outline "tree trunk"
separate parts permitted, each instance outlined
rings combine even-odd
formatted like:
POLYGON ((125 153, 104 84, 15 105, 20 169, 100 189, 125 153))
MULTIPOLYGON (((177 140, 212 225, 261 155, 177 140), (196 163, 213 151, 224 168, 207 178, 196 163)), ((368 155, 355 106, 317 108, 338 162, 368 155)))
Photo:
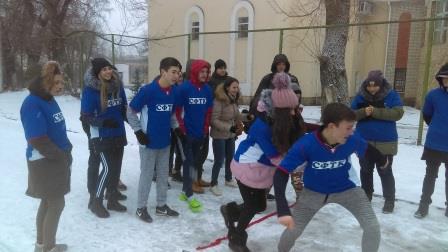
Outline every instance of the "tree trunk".
MULTIPOLYGON (((322 54, 319 58, 320 66, 320 73, 322 93, 321 96, 322 99, 321 103, 324 107, 327 103, 338 102, 349 105, 348 87, 345 63, 345 54, 349 28, 347 27, 338 27, 336 28, 327 28, 326 31, 322 54)), ((349 23, 350 0, 325 0, 326 14, 326 25, 347 24, 349 23)))

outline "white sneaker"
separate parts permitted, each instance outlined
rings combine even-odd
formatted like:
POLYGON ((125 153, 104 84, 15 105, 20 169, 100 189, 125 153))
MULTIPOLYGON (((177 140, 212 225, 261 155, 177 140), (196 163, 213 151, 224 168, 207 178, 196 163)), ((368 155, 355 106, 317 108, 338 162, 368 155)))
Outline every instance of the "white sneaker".
POLYGON ((221 196, 222 194, 222 192, 216 184, 214 187, 213 185, 210 189, 211 192, 216 196, 221 196))
POLYGON ((225 185, 229 187, 235 188, 239 187, 238 186, 237 182, 233 179, 229 181, 225 181, 225 185))

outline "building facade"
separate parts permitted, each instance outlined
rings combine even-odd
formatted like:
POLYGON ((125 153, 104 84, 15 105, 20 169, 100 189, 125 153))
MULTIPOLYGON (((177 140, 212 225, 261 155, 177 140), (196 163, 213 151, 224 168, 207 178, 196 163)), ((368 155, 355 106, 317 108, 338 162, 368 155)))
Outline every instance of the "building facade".
MULTIPOLYGON (((191 34, 190 44, 187 36, 183 36, 154 41, 149 43, 148 69, 149 79, 157 75, 159 62, 164 57, 170 56, 178 58, 184 66, 188 58, 202 58, 213 64, 215 60, 222 59, 227 62, 229 74, 239 79, 243 96, 248 98, 255 92, 262 77, 269 72, 273 58, 280 51, 288 56, 291 66, 290 72, 298 77, 303 91, 304 103, 309 104, 318 104, 321 95, 319 62, 318 57, 322 49, 326 29, 319 28, 309 29, 305 27, 325 25, 325 8, 321 5, 316 12, 317 1, 311 0, 294 1, 290 0, 262 1, 248 0, 185 0, 181 1, 169 0, 160 1, 149 0, 149 33, 151 38, 158 38, 184 34, 191 34), (304 29, 286 30, 280 36, 280 31, 248 32, 246 30, 287 28, 300 27, 304 29), (218 34, 197 34, 201 32, 216 32, 219 31, 234 31, 234 33, 218 34)), ((405 22, 397 24, 387 24, 350 27, 348 42, 346 50, 346 66, 350 97, 355 95, 360 84, 370 70, 380 69, 407 104, 413 105, 419 103, 425 55, 427 22, 405 22)), ((352 0, 350 23, 363 23, 393 20, 409 20, 430 17, 432 9, 438 16, 447 16, 444 5, 438 6, 437 1, 419 0, 352 0)), ((437 22, 438 42, 433 46, 432 74, 447 58, 441 53, 447 50, 445 22, 437 22)))

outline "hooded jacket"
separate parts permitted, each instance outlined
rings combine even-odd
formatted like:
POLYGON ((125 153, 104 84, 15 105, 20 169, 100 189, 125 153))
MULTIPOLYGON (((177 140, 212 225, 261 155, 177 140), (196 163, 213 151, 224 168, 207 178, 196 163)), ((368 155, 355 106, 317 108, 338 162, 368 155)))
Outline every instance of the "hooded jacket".
POLYGON ((70 168, 72 160, 71 152, 72 146, 67 136, 66 130, 65 119, 55 99, 43 87, 42 78, 38 78, 33 81, 29 87, 30 93, 25 99, 20 110, 21 120, 24 130, 26 139, 28 144, 26 154, 29 174, 28 177, 28 187, 25 193, 31 197, 40 198, 47 198, 63 196, 70 191, 70 168))
POLYGON ((285 63, 286 66, 285 71, 289 75, 291 79, 291 83, 296 83, 300 86, 299 82, 296 76, 293 75, 289 73, 290 67, 290 63, 286 55, 282 54, 279 54, 275 56, 271 65, 271 73, 268 74, 264 76, 260 82, 258 87, 250 103, 250 105, 249 112, 254 115, 256 114, 258 101, 262 90, 267 89, 273 89, 274 87, 272 83, 273 76, 277 73, 277 65, 280 63, 285 63))
POLYGON ((427 122, 429 127, 427 132, 425 144, 425 148, 438 151, 448 152, 448 131, 446 130, 448 123, 448 93, 446 89, 443 84, 443 78, 439 75, 448 75, 448 64, 441 67, 435 77, 439 84, 438 88, 433 89, 426 95, 422 112, 426 122, 427 122))
POLYGON ((396 125, 396 121, 400 120, 404 114, 403 105, 398 94, 385 79, 381 77, 382 83, 378 92, 374 96, 367 91, 368 79, 363 82, 350 107, 356 112, 358 122, 356 126, 356 132, 358 133, 371 144, 381 151, 383 154, 392 155, 396 155, 398 146, 398 135, 396 125), (365 108, 369 106, 374 106, 373 114, 371 116, 367 117, 365 113, 365 108))
POLYGON ((209 134, 209 129, 213 103, 213 97, 211 89, 207 83, 208 82, 200 82, 198 78, 199 73, 203 68, 207 68, 210 72, 210 64, 203 60, 194 60, 191 65, 190 79, 185 81, 182 85, 180 85, 176 94, 176 102, 178 106, 176 109, 176 118, 180 128, 183 133, 196 138, 202 138, 209 134))
POLYGON ((107 149, 125 146, 127 143, 124 125, 125 117, 126 113, 127 101, 123 85, 115 72, 114 73, 115 78, 108 83, 107 98, 107 108, 103 111, 101 104, 101 93, 100 95, 101 84, 100 80, 92 74, 92 69, 89 69, 84 76, 84 87, 81 100, 81 120, 88 123, 90 126, 89 132, 90 134, 89 138, 95 151, 101 152, 107 149), (118 127, 117 128, 105 127, 104 122, 107 120, 112 120, 117 123, 118 127))

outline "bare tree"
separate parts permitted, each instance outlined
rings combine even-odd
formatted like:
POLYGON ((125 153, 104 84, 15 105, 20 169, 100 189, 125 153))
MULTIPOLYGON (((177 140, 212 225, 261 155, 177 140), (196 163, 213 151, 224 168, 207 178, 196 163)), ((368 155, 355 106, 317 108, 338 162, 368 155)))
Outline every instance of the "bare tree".
MULTIPOLYGON (((349 105, 348 87, 345 63, 345 54, 349 30, 348 26, 338 26, 334 27, 326 28, 326 31, 322 54, 319 58, 320 66, 320 75, 322 91, 322 105, 333 102, 340 102, 349 105)), ((341 25, 348 24, 350 19, 350 0, 325 0, 326 18, 326 25, 341 25)))

